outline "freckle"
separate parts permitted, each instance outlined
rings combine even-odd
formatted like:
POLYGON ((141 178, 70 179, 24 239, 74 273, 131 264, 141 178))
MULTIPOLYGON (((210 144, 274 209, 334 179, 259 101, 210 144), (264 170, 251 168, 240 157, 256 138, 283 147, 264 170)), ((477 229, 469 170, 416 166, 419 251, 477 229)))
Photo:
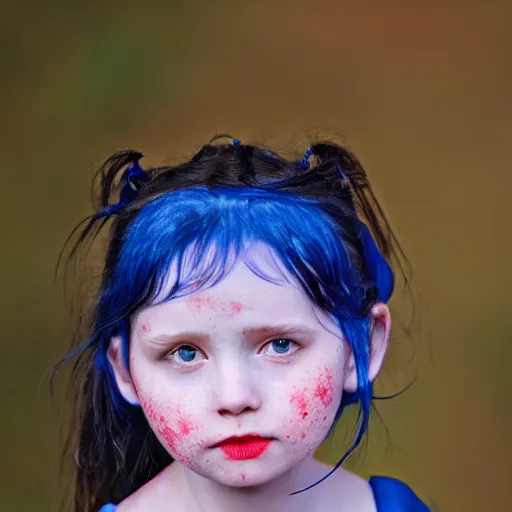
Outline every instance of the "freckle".
POLYGON ((165 417, 161 414, 157 412, 155 405, 151 399, 147 397, 142 397, 141 400, 142 404, 146 410, 149 417, 153 422, 157 424, 157 429, 159 433, 165 440, 169 449, 181 459, 184 464, 191 464, 192 462, 189 458, 184 455, 179 448, 179 442, 182 436, 171 428, 165 423, 165 417))
POLYGON ((195 430, 195 428, 191 421, 187 419, 180 418, 178 421, 178 425, 180 429, 180 431, 183 435, 187 435, 193 430, 195 430))
POLYGON ((326 421, 327 417, 325 415, 323 418, 323 421, 326 421))
POLYGON ((187 302, 192 309, 199 313, 203 312, 206 309, 212 309, 216 307, 217 303, 213 297, 205 297, 198 295, 200 296, 193 296, 188 298, 187 302))
POLYGON ((289 439, 290 437, 290 435, 285 436, 289 439))
POLYGON ((304 419, 306 418, 308 414, 307 410, 308 404, 306 397, 306 389, 302 390, 298 390, 293 393, 290 399, 290 403, 294 404, 294 403, 298 406, 300 416, 304 419))
POLYGON ((333 384, 333 378, 331 369, 326 368, 323 374, 317 378, 317 383, 315 389, 315 397, 319 399, 326 408, 332 402, 333 384))
POLYGON ((243 308, 243 305, 239 302, 232 302, 230 305, 230 311, 232 314, 236 314, 241 312, 243 308))
POLYGON ((306 438, 306 434, 304 433, 302 433, 301 436, 302 439, 305 439, 306 438))
POLYGON ((162 427, 159 431, 162 436, 167 442, 169 447, 173 452, 177 454, 180 459, 185 463, 191 464, 191 460, 179 451, 178 444, 180 437, 174 430, 167 426, 162 427))

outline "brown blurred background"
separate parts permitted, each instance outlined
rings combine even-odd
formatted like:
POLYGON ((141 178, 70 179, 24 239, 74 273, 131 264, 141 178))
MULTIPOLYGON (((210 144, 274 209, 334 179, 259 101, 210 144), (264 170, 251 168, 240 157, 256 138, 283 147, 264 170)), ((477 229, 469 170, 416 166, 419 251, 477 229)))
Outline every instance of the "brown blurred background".
MULTIPOLYGON (((0 360, 1 438, 0 511, 48 511, 55 499, 58 417, 51 404, 45 374, 68 347, 68 330, 60 287, 51 282, 58 252, 69 230, 89 212, 89 182, 95 167, 113 150, 130 147, 144 151, 146 165, 189 155, 218 131, 228 131, 246 142, 262 140, 279 149, 305 151, 309 135, 342 133, 342 140, 362 159, 415 270, 414 289, 421 295, 422 331, 413 348, 412 372, 401 374, 407 343, 399 339, 386 366, 388 393, 408 383, 403 375, 419 374, 414 386, 398 399, 378 405, 391 439, 377 420, 367 456, 354 467, 363 474, 388 474, 406 480, 423 498, 443 512, 510 511, 511 443, 508 435, 512 427, 510 365, 512 354, 510 308, 510 218, 512 111, 512 11, 505 2, 465 1, 430 2, 240 1, 125 2, 0 2, 1 213, 1 356, 0 360)), ((333 447, 320 455, 334 462, 333 447)))

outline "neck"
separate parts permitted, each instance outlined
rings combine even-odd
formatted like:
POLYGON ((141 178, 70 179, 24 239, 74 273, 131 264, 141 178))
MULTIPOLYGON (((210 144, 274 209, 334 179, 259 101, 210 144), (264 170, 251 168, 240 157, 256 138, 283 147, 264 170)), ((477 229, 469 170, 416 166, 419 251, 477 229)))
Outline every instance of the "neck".
POLYGON ((321 485, 303 493, 291 496, 292 492, 300 490, 310 485, 325 475, 329 468, 310 457, 287 473, 263 485, 247 487, 230 487, 208 479, 191 471, 181 464, 175 468, 186 488, 187 501, 190 505, 186 508, 198 512, 238 512, 242 510, 246 512, 284 512, 288 511, 301 512, 308 510, 313 510, 312 503, 318 504, 321 498, 318 490, 321 485))

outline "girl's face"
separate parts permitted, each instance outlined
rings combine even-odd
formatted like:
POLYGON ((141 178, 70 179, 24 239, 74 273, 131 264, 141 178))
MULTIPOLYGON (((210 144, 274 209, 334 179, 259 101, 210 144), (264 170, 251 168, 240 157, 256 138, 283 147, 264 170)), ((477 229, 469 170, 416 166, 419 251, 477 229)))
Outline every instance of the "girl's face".
POLYGON ((257 276, 242 262, 238 262, 232 272, 212 288, 140 310, 132 319, 130 367, 134 390, 151 427, 171 455, 196 473, 230 486, 246 486, 263 484, 285 473, 312 455, 329 431, 340 403, 346 374, 348 350, 337 326, 327 315, 316 308, 299 286, 286 283, 274 284, 257 276))

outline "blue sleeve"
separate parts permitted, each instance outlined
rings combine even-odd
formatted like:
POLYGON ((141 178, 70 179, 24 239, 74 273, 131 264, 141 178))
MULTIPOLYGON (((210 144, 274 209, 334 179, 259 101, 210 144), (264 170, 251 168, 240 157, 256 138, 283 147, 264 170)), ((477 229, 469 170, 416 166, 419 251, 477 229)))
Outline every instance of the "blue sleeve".
POLYGON ((430 510, 415 494, 410 487, 400 481, 393 478, 383 477, 371 477, 369 483, 373 492, 378 512, 430 512, 430 510))
POLYGON ((116 506, 112 504, 106 504, 98 511, 101 512, 115 512, 116 506))

